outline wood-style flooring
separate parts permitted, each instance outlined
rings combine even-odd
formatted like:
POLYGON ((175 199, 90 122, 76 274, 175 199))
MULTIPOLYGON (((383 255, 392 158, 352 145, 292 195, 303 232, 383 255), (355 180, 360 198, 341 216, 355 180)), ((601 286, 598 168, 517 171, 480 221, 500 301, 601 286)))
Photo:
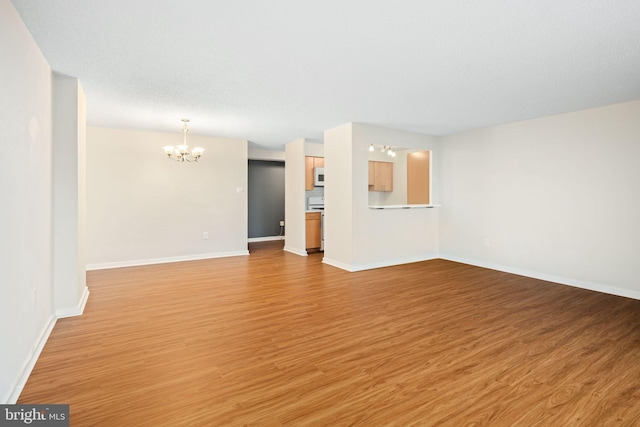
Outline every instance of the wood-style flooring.
POLYGON ((476 426, 581 426, 640 425, 640 301, 617 297, 442 260, 350 273, 321 263, 322 253, 301 257, 282 251, 282 241, 250 244, 251 256, 246 256, 88 272, 90 296, 83 316, 58 320, 18 403, 70 403, 71 426, 347 426, 476 426))

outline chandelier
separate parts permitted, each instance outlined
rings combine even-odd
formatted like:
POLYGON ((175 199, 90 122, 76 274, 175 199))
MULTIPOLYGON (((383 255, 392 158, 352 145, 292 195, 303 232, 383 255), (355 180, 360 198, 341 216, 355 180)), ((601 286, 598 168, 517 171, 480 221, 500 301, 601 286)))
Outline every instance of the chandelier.
POLYGON ((187 134, 189 130, 188 127, 189 119, 184 118, 180 120, 183 122, 183 144, 175 146, 166 146, 162 148, 169 159, 179 162, 197 162, 204 152, 204 148, 197 147, 191 148, 187 145, 187 134))

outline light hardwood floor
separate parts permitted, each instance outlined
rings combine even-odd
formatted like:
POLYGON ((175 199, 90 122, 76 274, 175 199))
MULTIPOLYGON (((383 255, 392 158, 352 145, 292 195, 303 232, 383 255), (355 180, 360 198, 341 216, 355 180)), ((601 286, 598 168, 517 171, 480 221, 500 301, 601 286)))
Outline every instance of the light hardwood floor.
POLYGON ((23 403, 70 403, 72 426, 150 426, 321 425, 342 426, 477 425, 506 426, 640 425, 640 301, 607 295, 441 260, 349 273, 321 263, 322 254, 300 257, 282 251, 282 241, 251 244, 249 256, 88 272, 88 283, 91 293, 84 316, 59 320, 18 402, 23 403))

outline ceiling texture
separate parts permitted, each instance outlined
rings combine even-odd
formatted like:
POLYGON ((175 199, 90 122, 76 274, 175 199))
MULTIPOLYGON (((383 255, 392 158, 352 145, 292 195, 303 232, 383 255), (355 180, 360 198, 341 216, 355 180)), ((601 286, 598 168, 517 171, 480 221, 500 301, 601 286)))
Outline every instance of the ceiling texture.
POLYGON ((432 135, 443 135, 489 126, 640 99, 640 0, 225 0, 11 0, 54 71, 78 78, 86 94, 88 125, 179 132, 182 117, 190 118, 191 133, 248 139, 254 147, 282 150, 285 144, 301 137, 321 141, 325 130, 349 122, 361 122, 432 135))

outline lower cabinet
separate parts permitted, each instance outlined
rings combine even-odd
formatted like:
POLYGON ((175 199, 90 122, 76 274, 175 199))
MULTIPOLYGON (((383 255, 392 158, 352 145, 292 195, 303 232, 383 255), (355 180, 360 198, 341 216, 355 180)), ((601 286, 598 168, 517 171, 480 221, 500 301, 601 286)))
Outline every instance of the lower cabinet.
POLYGON ((320 249, 321 245, 321 212, 306 212, 306 249, 320 249))

